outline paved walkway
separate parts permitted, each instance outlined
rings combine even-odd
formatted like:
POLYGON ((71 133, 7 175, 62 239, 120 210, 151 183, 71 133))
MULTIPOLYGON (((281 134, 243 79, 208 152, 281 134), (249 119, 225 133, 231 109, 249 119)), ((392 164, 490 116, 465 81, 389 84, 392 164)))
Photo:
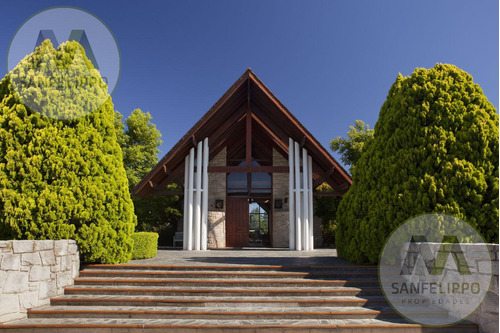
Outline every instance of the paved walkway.
POLYGON ((320 249, 312 251, 290 251, 287 249, 272 249, 266 248, 257 249, 253 248, 238 250, 220 250, 198 251, 184 251, 176 249, 162 249, 160 248, 156 257, 151 259, 135 260, 130 261, 129 264, 142 265, 204 265, 208 264, 215 265, 271 265, 294 266, 320 266, 343 265, 349 265, 348 262, 337 257, 337 253, 335 249, 320 249))

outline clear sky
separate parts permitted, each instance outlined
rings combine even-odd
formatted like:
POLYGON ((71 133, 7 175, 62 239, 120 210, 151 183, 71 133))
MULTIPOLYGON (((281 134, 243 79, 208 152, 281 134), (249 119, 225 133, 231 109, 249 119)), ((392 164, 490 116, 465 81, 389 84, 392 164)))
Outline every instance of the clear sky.
MULTIPOLYGON (((498 1, 456 0, 375 1, 321 0, 193 1, 28 1, 19 0, 2 2, 0 14, 0 59, 5 59, 10 41, 19 26, 32 14, 51 6, 74 6, 90 11, 106 23, 116 37, 121 53, 121 76, 113 96, 114 108, 127 116, 136 108, 149 111, 163 136, 162 155, 167 152, 218 99, 249 66, 326 148, 335 136, 343 136, 356 119, 364 120, 373 127, 389 89, 398 74, 410 75, 416 67, 430 68, 439 62, 453 64, 469 72, 481 87, 492 104, 498 109, 499 91, 499 15, 498 1)), ((0 76, 5 76, 5 65, 0 65, 0 76)))

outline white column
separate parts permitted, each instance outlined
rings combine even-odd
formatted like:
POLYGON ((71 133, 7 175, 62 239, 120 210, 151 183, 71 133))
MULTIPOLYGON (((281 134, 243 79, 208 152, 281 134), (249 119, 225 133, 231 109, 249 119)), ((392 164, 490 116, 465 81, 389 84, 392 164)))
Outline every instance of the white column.
POLYGON ((296 250, 302 250, 302 232, 301 227, 302 229, 301 222, 301 204, 300 200, 301 196, 300 187, 300 150, 299 145, 296 141, 294 144, 295 152, 294 151, 295 167, 295 207, 296 235, 295 233, 296 239, 296 250))
POLYGON ((314 222, 313 217, 314 219, 313 211, 314 207, 313 202, 313 189, 312 168, 312 157, 308 155, 308 184, 309 186, 308 190, 309 214, 309 238, 310 236, 309 245, 309 250, 314 250, 314 222))
POLYGON ((194 169, 194 162, 195 148, 191 148, 189 156, 189 163, 188 196, 188 227, 187 250, 193 250, 193 191, 194 169))
POLYGON ((202 200, 202 208, 201 231, 201 250, 207 250, 207 230, 208 208, 208 171, 209 155, 208 138, 205 138, 203 145, 203 173, 202 200))
POLYGON ((295 210, 294 212, 295 207, 294 202, 295 204, 294 189, 294 142, 292 138, 289 138, 289 148, 288 150, 289 154, 288 158, 289 170, 289 250, 295 250, 295 230, 296 226, 295 219, 295 210))
POLYGON ((202 162, 202 147, 203 143, 200 141, 197 146, 196 156, 196 163, 197 165, 195 191, 195 200, 194 205, 195 209, 194 214, 194 245, 195 243, 194 249, 198 251, 201 249, 201 192, 202 162))
POLYGON ((303 189, 302 203, 303 207, 302 211, 303 215, 302 221, 303 235, 303 250, 309 250, 309 219, 308 188, 308 164, 307 151, 304 147, 302 150, 302 159, 303 171, 302 175, 303 181, 302 191, 303 189))
POLYGON ((184 191, 184 201, 183 222, 183 249, 185 250, 187 249, 188 227, 188 191, 189 183, 188 185, 189 167, 189 155, 185 158, 184 191))

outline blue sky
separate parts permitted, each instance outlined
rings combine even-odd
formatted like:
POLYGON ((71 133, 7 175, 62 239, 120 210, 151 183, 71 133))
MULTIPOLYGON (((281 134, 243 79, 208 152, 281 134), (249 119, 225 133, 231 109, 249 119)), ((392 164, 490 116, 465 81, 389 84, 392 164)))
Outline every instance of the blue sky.
MULTIPOLYGON (((409 76, 416 67, 433 67, 437 62, 454 64, 470 73, 481 87, 492 104, 498 109, 499 85, 499 16, 498 1, 429 0, 409 1, 318 1, 276 1, 111 1, 11 1, 3 3, 0 15, 0 59, 6 59, 9 43, 19 26, 32 14, 51 6, 75 6, 89 11, 106 23, 116 37, 121 53, 121 76, 113 96, 114 107, 127 117, 135 107, 150 112, 163 136, 162 155, 167 152, 216 101, 249 66, 326 148, 332 138, 344 135, 357 118, 363 120, 373 127, 388 91, 398 73, 409 76)), ((5 76, 5 65, 0 65, 0 76, 5 76)))

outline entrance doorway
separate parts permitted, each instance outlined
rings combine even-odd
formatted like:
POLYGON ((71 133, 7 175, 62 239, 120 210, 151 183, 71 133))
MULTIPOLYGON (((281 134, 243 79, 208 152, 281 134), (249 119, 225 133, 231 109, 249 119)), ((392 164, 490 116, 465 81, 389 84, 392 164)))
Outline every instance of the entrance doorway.
POLYGON ((249 246, 259 247, 266 246, 270 246, 270 236, 269 229, 270 223, 269 216, 270 218, 269 204, 270 200, 254 199, 249 199, 249 246))
POLYGON ((247 197, 228 197, 226 209, 226 247, 259 247, 270 246, 270 210, 269 199, 250 199, 247 197))
POLYGON ((248 198, 236 197, 227 197, 226 216, 226 247, 244 247, 249 246, 249 216, 248 212, 249 208, 249 203, 248 198))
POLYGON ((260 167, 272 166, 272 145, 251 145, 251 158, 245 142, 227 149, 227 165, 231 166, 256 168, 255 172, 235 172, 227 173, 226 192, 226 247, 270 246, 271 217, 272 185, 272 173, 266 172, 258 172, 260 167))

